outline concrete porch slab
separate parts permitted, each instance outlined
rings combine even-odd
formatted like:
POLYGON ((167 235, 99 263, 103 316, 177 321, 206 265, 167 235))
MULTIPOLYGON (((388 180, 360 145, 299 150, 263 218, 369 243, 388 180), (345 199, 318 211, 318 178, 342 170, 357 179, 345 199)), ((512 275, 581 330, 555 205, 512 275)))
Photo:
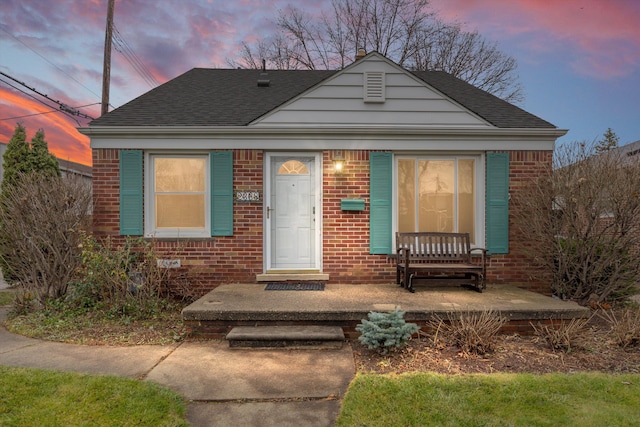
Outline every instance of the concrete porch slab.
POLYGON ((327 284, 324 291, 264 291, 264 284, 228 284, 219 286, 183 310, 183 320, 198 334, 221 338, 234 326, 315 324, 341 326, 347 335, 352 336, 356 325, 372 311, 389 311, 397 307, 406 312, 405 319, 421 326, 435 314, 445 316, 451 312, 494 310, 509 318, 514 331, 522 328, 530 330, 530 322, 542 322, 588 316, 589 309, 569 301, 563 301, 508 285, 489 285, 482 294, 462 287, 434 287, 418 286, 415 293, 411 293, 393 283, 360 285, 346 284, 327 284))

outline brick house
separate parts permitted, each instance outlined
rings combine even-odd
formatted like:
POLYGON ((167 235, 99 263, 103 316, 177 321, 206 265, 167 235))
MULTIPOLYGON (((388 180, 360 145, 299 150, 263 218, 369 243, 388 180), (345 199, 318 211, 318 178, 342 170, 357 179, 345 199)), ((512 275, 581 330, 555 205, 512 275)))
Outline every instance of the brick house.
POLYGON ((546 284, 532 282, 528 261, 521 251, 522 243, 509 223, 509 197, 542 168, 550 166, 555 141, 566 131, 443 72, 410 72, 374 51, 340 71, 193 69, 94 121, 80 131, 90 137, 93 155, 94 231, 97 236, 143 236, 154 239, 161 250, 181 248, 180 263, 185 268, 196 268, 209 289, 223 283, 302 279, 359 284, 395 281, 393 237, 396 231, 469 231, 474 245, 489 248, 488 282, 509 282, 525 288, 546 292, 546 284))

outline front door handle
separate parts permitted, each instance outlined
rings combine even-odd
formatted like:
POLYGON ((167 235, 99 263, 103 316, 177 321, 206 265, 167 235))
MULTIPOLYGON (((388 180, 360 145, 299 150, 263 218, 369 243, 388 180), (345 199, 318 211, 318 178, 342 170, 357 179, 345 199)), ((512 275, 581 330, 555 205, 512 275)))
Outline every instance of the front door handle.
POLYGON ((270 217, 270 212, 276 209, 273 209, 268 206, 267 205, 266 214, 267 219, 271 218, 270 217))

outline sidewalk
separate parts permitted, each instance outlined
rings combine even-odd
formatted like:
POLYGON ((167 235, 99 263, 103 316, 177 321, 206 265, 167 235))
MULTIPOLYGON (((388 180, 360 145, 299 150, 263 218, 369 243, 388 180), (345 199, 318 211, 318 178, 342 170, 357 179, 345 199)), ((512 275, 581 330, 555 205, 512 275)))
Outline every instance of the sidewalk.
MULTIPOLYGON (((191 341, 165 346, 135 346, 125 347, 72 345, 38 340, 12 334, 0 326, 0 365, 80 372, 92 374, 107 374, 153 381, 177 391, 188 401, 188 420, 195 426, 333 426, 340 408, 340 401, 355 373, 352 351, 348 344, 339 350, 267 350, 229 349, 226 341, 191 341)), ((6 316, 8 307, 0 307, 0 323, 6 316)))

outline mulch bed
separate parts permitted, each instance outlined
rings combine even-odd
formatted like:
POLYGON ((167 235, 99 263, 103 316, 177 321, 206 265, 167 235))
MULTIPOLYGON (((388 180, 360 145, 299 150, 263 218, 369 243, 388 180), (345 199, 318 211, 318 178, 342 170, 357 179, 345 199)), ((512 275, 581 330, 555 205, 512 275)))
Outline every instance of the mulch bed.
POLYGON ((503 335, 499 336, 494 350, 490 353, 483 355, 467 354, 450 345, 434 345, 430 337, 424 336, 410 340, 406 346, 382 355, 375 350, 371 350, 356 340, 351 342, 357 368, 360 372, 385 373, 399 373, 421 371, 451 374, 492 373, 498 372, 543 374, 556 372, 567 373, 590 371, 597 371, 607 373, 640 373, 640 346, 622 349, 611 340, 610 325, 596 315, 569 352, 551 349, 542 338, 535 336, 503 335))

